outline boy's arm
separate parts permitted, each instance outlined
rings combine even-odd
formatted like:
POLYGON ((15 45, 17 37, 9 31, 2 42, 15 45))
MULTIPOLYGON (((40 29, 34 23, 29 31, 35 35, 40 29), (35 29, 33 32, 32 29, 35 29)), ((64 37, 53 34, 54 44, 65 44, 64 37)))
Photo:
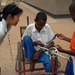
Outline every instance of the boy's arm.
POLYGON ((53 41, 48 45, 45 47, 49 49, 50 47, 54 47, 54 41, 53 41))
POLYGON ((58 34, 57 32, 57 37, 62 40, 64 40, 68 42, 72 41, 71 40, 71 38, 69 38, 63 35, 64 34, 58 34))
POLYGON ((65 39, 65 41, 70 42, 71 40, 71 38, 65 37, 64 41, 65 39))

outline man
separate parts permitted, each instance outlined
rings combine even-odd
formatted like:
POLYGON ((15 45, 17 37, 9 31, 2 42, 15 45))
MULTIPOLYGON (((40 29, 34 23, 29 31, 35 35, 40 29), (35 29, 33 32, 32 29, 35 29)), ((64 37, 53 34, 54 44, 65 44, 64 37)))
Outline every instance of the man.
POLYGON ((39 45, 43 47, 46 46, 44 47, 49 48, 53 46, 54 46, 54 42, 52 40, 51 44, 47 45, 46 43, 52 39, 54 35, 51 29, 47 23, 46 24, 47 20, 47 17, 45 13, 43 12, 38 12, 34 21, 36 22, 34 23, 33 23, 27 26, 27 27, 22 38, 23 46, 25 50, 24 54, 25 52, 25 56, 30 62, 30 68, 31 72, 33 72, 35 63, 37 61, 39 61, 43 63, 46 73, 47 72, 51 71, 51 62, 49 56, 47 52, 43 52, 38 46, 39 45))
MULTIPOLYGON (((68 61, 66 68, 66 72, 65 70, 66 74, 67 75, 75 75, 75 32, 74 30, 72 38, 69 38, 67 37, 62 34, 57 34, 57 37, 62 40, 64 40, 68 42, 70 42, 70 49, 72 50, 67 50, 63 49, 59 44, 58 46, 58 50, 61 52, 66 53, 72 55, 72 59, 73 65, 72 63, 68 61)), ((71 17, 75 23, 75 2, 73 2, 69 7, 69 9, 71 17)))

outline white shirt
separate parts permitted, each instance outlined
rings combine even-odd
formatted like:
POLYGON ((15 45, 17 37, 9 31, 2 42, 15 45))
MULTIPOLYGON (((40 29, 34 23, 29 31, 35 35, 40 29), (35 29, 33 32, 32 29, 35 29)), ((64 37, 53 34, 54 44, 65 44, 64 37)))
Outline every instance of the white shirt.
MULTIPOLYGON (((45 45, 46 45, 46 43, 52 39, 54 35, 49 25, 47 24, 45 24, 45 25, 40 32, 40 33, 36 30, 35 25, 35 23, 31 23, 33 24, 28 25, 22 37, 22 40, 24 36, 27 35, 28 35, 32 38, 33 42, 39 40, 45 45)), ((39 50, 39 48, 35 46, 35 49, 38 50, 39 50)))
POLYGON ((5 36, 8 31, 9 31, 10 27, 7 29, 7 27, 6 22, 3 18, 1 22, 0 20, 0 45, 2 43, 5 36))

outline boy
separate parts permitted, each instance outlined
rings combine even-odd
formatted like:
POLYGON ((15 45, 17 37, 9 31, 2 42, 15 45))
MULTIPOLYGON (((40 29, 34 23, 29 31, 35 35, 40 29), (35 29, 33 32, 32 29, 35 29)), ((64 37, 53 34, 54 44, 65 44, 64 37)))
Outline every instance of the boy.
MULTIPOLYGON (((62 40, 64 40, 68 42, 70 42, 70 49, 72 50, 67 50, 63 49, 59 44, 58 46, 58 50, 61 52, 66 53, 72 55, 72 59, 73 65, 72 63, 68 61, 66 68, 66 72, 65 70, 66 74, 67 75, 75 75, 75 32, 74 30, 72 38, 69 38, 65 36, 62 34, 57 34, 57 37, 62 40)), ((69 6, 69 10, 71 17, 75 23, 75 2, 74 2, 69 6)))
POLYGON ((39 50, 38 45, 43 46, 41 47, 46 46, 44 47, 49 48, 53 46, 54 46, 54 42, 52 40, 51 44, 47 45, 46 43, 52 39, 54 35, 51 29, 47 23, 46 24, 47 18, 47 17, 45 13, 44 12, 41 12, 37 13, 36 17, 34 21, 36 22, 34 23, 33 23, 29 25, 28 25, 22 38, 23 46, 25 50, 24 49, 25 53, 25 57, 27 57, 27 58, 30 62, 30 71, 33 72, 36 60, 37 61, 39 61, 43 63, 46 73, 47 72, 51 71, 51 63, 48 53, 44 52, 40 49, 39 50))

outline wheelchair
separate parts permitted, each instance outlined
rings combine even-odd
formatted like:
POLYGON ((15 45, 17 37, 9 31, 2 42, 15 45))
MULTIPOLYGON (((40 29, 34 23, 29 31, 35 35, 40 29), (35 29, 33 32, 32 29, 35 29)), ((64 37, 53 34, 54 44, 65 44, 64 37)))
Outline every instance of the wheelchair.
MULTIPOLYGON (((26 72, 30 72, 30 70, 25 66, 28 65, 29 67, 30 62, 25 58, 24 53, 24 49, 22 47, 22 39, 20 43, 19 41, 17 44, 17 54, 16 61, 15 70, 20 74, 18 75, 23 75, 21 74, 26 75, 27 75, 26 72)), ((20 26, 20 36, 21 38, 27 26, 20 26)), ((36 69, 35 67, 34 71, 43 70, 45 69, 42 67, 38 68, 40 67, 37 68, 35 64, 36 69)), ((29 16, 27 16, 27 25, 29 25, 29 16)), ((36 63, 41 64, 40 62, 36 62, 36 63)))
MULTIPOLYGON (((37 68, 35 64, 35 68, 34 71, 39 71, 37 74, 37 72, 33 74, 27 74, 27 72, 30 72, 29 68, 28 68, 30 64, 30 63, 26 58, 24 55, 24 48, 22 46, 22 39, 21 41, 17 43, 17 55, 16 62, 15 69, 19 74, 20 75, 66 75, 65 72, 65 71, 60 70, 62 71, 58 71, 58 69, 61 65, 61 64, 58 59, 58 55, 56 55, 52 54, 54 55, 50 54, 51 52, 48 53, 51 55, 52 65, 52 70, 51 74, 50 72, 48 73, 42 72, 44 73, 40 72, 40 70, 44 70, 44 67, 42 66, 38 67, 37 68), (54 70, 56 67, 56 71, 54 70), (27 68, 27 66, 28 66, 28 67, 27 68)), ((27 26, 20 26, 20 36, 21 38, 27 26)), ((29 25, 29 16, 27 16, 27 25, 29 25)), ((54 47, 52 48, 51 47, 51 51, 53 49, 53 51, 57 49, 54 47)), ((39 47, 42 49, 47 51, 47 49, 42 47, 39 47)), ((40 62, 36 62, 36 64, 42 64, 40 62)), ((55 37, 55 35, 52 40, 51 41, 56 38, 55 37)), ((49 50, 48 49, 48 51, 49 51, 49 50)))

